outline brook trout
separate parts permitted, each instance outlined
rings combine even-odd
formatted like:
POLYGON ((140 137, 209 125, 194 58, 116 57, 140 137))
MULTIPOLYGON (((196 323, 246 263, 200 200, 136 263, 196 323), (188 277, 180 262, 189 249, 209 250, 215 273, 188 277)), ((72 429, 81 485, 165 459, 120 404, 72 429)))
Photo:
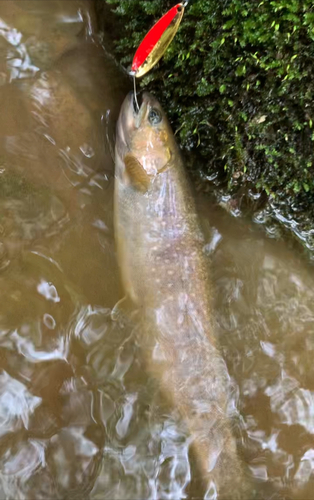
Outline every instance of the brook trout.
POLYGON ((243 475, 228 417, 230 381, 226 366, 217 348, 212 326, 208 266, 202 248, 204 240, 190 187, 178 147, 164 112, 156 99, 144 92, 139 112, 134 107, 134 97, 131 92, 123 103, 117 126, 115 196, 115 229, 118 257, 124 289, 127 295, 141 311, 147 334, 143 336, 143 351, 148 371, 159 380, 161 389, 181 415, 191 436, 192 448, 197 467, 206 486, 206 498, 217 499, 243 499, 243 475))

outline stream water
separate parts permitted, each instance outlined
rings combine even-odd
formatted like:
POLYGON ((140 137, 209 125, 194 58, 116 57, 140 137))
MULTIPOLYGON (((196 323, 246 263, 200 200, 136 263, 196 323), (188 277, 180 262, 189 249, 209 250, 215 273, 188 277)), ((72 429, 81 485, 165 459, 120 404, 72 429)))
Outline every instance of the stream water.
MULTIPOLYGON (((112 210, 113 176, 112 148, 115 120, 129 83, 98 41, 92 3, 82 0, 1 0, 0 5, 0 422, 0 500, 81 499, 178 499, 186 497, 193 469, 189 459, 187 439, 177 423, 174 410, 161 401, 155 382, 144 372, 139 347, 132 337, 132 329, 113 322, 110 315, 112 308, 122 296, 115 253, 112 210)), ((205 251, 208 255, 213 286, 217 335, 234 384, 239 416, 235 425, 240 454, 254 480, 252 498, 314 500, 312 472, 314 467, 314 338, 312 333, 314 316, 314 270, 295 245, 267 237, 260 226, 233 217, 203 194, 197 199, 206 234, 205 251)))

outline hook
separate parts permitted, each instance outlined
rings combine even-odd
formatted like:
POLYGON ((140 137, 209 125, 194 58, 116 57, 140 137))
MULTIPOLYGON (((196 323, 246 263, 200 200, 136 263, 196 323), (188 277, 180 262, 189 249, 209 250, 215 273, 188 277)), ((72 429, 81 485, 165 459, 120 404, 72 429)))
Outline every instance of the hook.
POLYGON ((136 83, 136 79, 135 74, 133 74, 133 78, 134 92, 134 100, 136 105, 137 111, 138 114, 140 110, 139 105, 137 99, 136 83))

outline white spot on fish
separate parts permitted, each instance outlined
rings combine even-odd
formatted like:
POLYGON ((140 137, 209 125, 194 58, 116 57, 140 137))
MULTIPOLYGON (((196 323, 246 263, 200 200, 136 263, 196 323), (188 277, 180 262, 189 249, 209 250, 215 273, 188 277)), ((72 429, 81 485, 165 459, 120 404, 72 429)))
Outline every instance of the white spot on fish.
POLYGON ((178 317, 177 324, 179 326, 181 326, 183 324, 185 315, 183 314, 185 313, 180 313, 178 317))
POLYGON ((168 283, 167 287, 168 285, 168 288, 172 288, 173 287, 173 283, 168 283))
POLYGON ((174 273, 174 271, 172 270, 168 270, 167 273, 169 275, 173 275, 174 273))

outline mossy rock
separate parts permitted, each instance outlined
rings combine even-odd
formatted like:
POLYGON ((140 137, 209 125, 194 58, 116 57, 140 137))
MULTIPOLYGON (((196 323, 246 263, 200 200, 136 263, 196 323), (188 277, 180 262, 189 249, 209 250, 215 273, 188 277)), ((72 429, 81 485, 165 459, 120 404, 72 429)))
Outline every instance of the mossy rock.
MULTIPOLYGON (((178 33, 163 59, 141 82, 142 86, 154 92, 162 102, 177 133, 183 150, 196 169, 224 181, 230 194, 248 185, 259 191, 265 191, 275 203, 282 205, 282 201, 294 206, 294 213, 306 213, 305 219, 313 221, 314 183, 313 166, 314 126, 314 65, 314 12, 311 0, 281 0, 253 2, 246 0, 191 0, 178 33)), ((146 32, 161 15, 175 3, 167 0, 97 0, 101 19, 105 19, 104 30, 110 25, 114 27, 112 46, 116 57, 126 68, 130 65, 136 49, 146 32)))

